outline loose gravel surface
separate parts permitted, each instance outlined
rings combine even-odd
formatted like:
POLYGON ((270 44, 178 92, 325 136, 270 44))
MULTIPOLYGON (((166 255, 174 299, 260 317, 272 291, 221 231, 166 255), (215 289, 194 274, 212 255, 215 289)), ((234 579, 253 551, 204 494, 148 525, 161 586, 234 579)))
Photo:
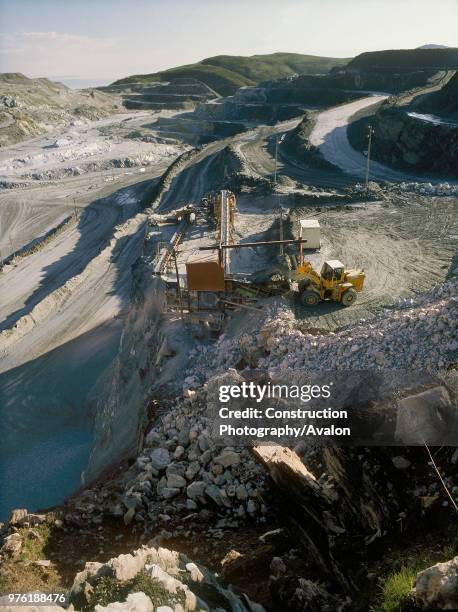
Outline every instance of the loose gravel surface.
POLYGON ((364 291, 358 295, 357 302, 348 309, 338 304, 323 303, 314 308, 308 308, 295 304, 296 316, 310 324, 329 329, 363 318, 371 318, 381 307, 386 306, 401 298, 412 298, 444 280, 450 271, 457 244, 457 213, 458 203, 456 198, 437 198, 412 196, 405 198, 391 196, 386 201, 369 203, 362 205, 335 207, 314 212, 302 209, 294 211, 293 218, 311 217, 318 218, 322 229, 323 245, 320 252, 309 257, 318 270, 326 259, 339 259, 349 268, 358 267, 363 268, 366 274, 364 291))

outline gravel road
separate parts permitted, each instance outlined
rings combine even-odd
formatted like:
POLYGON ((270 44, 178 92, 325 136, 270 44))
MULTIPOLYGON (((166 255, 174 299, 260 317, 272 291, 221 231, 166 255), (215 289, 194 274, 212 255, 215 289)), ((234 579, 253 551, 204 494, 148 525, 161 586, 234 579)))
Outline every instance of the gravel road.
MULTIPOLYGON (((319 114, 315 125, 310 136, 310 143, 318 148, 325 159, 346 173, 360 179, 365 177, 366 162, 367 158, 361 153, 351 147, 347 134, 347 126, 352 115, 366 107, 385 100, 388 96, 382 95, 375 95, 346 104, 331 108, 319 114)), ((369 179, 383 181, 421 181, 438 183, 442 180, 396 171, 375 161, 371 161, 369 179)))

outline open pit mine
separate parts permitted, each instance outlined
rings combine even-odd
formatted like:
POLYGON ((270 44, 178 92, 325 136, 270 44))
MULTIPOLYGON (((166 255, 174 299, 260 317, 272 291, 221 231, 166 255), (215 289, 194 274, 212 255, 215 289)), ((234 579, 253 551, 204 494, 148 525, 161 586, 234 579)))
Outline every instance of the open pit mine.
MULTIPOLYGON (((281 53, 241 60, 273 65, 268 77, 256 79, 240 70, 240 81, 223 79, 232 56, 220 56, 177 69, 122 79, 104 88, 73 91, 59 83, 7 73, 0 78, 0 593, 64 592, 52 610, 221 610, 242 611, 389 610, 377 606, 390 576, 407 566, 412 571, 403 610, 453 609, 458 591, 456 529, 458 494, 457 330, 458 54, 457 48, 369 52, 344 60, 281 53), (247 384, 328 388, 328 395, 303 404, 300 397, 280 397, 269 414, 300 417, 308 435, 286 440, 252 436, 264 406, 252 397, 230 397, 228 432, 249 424, 251 435, 217 436, 218 388, 247 384), (334 433, 357 427, 359 445, 337 441, 334 433)), ((16 610, 12 603, 37 604, 0 599, 1 609, 16 610)))

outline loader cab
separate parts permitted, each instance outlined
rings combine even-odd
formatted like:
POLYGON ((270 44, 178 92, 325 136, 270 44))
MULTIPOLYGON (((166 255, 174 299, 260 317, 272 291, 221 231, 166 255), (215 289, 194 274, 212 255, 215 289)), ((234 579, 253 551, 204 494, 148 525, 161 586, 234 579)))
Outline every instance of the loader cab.
POLYGON ((334 284, 338 283, 343 282, 344 274, 344 265, 338 260, 329 260, 324 263, 321 270, 321 276, 322 280, 326 281, 326 284, 334 284))

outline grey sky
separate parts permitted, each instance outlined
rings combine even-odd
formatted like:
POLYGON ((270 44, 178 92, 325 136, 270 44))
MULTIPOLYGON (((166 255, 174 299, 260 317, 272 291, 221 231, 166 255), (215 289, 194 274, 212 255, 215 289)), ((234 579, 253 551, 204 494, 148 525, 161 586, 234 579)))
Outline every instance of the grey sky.
POLYGON ((245 55, 283 51, 342 57, 352 56, 363 51, 391 48, 411 48, 427 43, 437 43, 457 47, 458 0, 143 0, 0 0, 0 72, 20 71, 29 76, 68 77, 111 80, 131 74, 149 72, 202 59, 216 54, 234 54, 245 55))

